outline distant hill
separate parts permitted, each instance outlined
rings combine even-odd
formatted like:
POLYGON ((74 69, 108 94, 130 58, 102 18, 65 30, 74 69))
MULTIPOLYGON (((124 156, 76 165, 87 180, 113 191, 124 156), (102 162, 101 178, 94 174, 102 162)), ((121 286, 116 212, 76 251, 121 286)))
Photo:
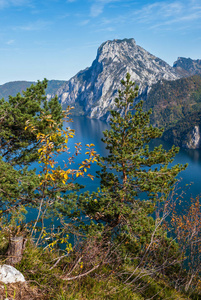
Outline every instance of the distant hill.
MULTIPOLYGON (((33 84, 36 84, 36 82, 22 81, 16 81, 12 82, 9 82, 2 85, 0 85, 0 99, 4 98, 7 101, 9 97, 9 95, 13 96, 17 96, 15 95, 20 92, 21 93, 33 84)), ((48 86, 46 90, 46 94, 50 97, 55 95, 57 91, 66 81, 53 80, 49 80, 51 81, 48 81, 48 86)))
POLYGON ((9 82, 2 85, 0 85, 0 99, 4 98, 7 102, 9 95, 14 96, 18 93, 20 92, 21 93, 29 87, 30 87, 30 85, 35 83, 36 82, 20 81, 16 81, 12 82, 9 82))

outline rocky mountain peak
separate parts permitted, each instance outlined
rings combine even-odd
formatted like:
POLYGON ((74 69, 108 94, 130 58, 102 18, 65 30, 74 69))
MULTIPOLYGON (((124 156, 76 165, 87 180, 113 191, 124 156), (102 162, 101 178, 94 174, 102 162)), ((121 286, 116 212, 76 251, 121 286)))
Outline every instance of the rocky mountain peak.
POLYGON ((66 83, 63 87, 59 89, 58 94, 59 99, 64 107, 68 105, 76 106, 78 110, 92 118, 98 118, 107 117, 108 111, 114 107, 114 99, 118 94, 118 90, 121 86, 120 82, 125 76, 128 71, 131 75, 131 79, 139 85, 139 93, 146 93, 151 85, 161 79, 172 80, 180 78, 175 69, 159 58, 151 54, 141 47, 137 45, 134 39, 124 39, 122 40, 109 40, 102 44, 98 49, 96 58, 93 62, 91 67, 85 70, 80 72, 66 83))
POLYGON ((134 39, 128 39, 120 40, 117 39, 113 40, 109 40, 105 42, 98 48, 97 57, 96 59, 100 62, 104 62, 104 60, 109 60, 118 61, 124 57, 127 56, 129 56, 131 52, 135 51, 137 47, 136 48, 136 43, 134 39))

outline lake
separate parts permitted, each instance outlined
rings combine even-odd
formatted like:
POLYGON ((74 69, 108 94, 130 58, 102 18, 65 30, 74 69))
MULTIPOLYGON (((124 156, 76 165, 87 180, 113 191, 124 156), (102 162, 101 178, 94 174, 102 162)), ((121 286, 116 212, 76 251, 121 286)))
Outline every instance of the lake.
MULTIPOLYGON (((68 123, 67 127, 68 126, 75 130, 75 137, 69 140, 69 147, 71 150, 72 153, 74 144, 75 143, 81 142, 83 147, 82 153, 77 161, 77 163, 81 162, 85 157, 84 153, 86 149, 85 144, 93 143, 98 154, 102 156, 108 155, 105 149, 105 144, 100 140, 103 136, 103 131, 110 128, 108 124, 99 120, 90 119, 85 117, 74 117, 72 123, 68 123)), ((176 155, 173 165, 178 163, 183 164, 189 163, 186 170, 180 173, 179 178, 181 177, 182 179, 180 186, 185 188, 186 184, 192 183, 187 192, 185 196, 185 200, 189 202, 190 196, 194 197, 201 193, 201 182, 200 178, 201 172, 201 150, 180 149, 180 153, 176 155)), ((84 189, 91 191, 95 190, 99 184, 99 182, 97 178, 93 181, 88 178, 79 178, 78 182, 85 185, 87 187, 84 189)), ((171 144, 159 139, 158 139, 151 142, 151 147, 157 146, 162 143, 164 147, 167 150, 171 148, 171 144)), ((62 154, 58 159, 59 164, 63 165, 63 160, 66 160, 66 154, 62 154)), ((90 173, 94 175, 98 167, 94 164, 90 170, 90 173)))
MULTIPOLYGON (((74 169, 79 167, 79 163, 86 158, 85 152, 86 148, 85 145, 91 143, 95 144, 95 151, 102 156, 106 156, 108 152, 107 152, 105 148, 105 144, 100 140, 103 136, 102 132, 109 128, 108 124, 99 120, 91 119, 84 117, 73 117, 73 122, 64 125, 67 126, 75 130, 75 135, 73 139, 69 139, 68 147, 70 148, 70 152, 73 153, 74 151, 74 144, 81 142, 82 144, 82 153, 77 157, 76 164, 68 167, 74 169)), ((201 191, 201 182, 200 178, 201 172, 201 150, 196 150, 180 149, 180 153, 176 155, 173 165, 178 163, 183 164, 189 163, 187 169, 179 174, 179 178, 183 178, 179 184, 181 189, 186 188, 186 184, 193 183, 187 190, 183 200, 182 205, 178 207, 178 211, 180 211, 187 207, 191 197, 196 197, 201 191)), ((96 190, 99 185, 99 179, 95 177, 93 181, 89 178, 84 178, 80 177, 76 181, 86 187, 81 191, 87 190, 91 192, 96 190)), ((164 148, 167 150, 171 148, 171 144, 167 143, 160 139, 156 139, 158 140, 153 140, 150 144, 151 148, 158 145, 163 144, 164 148)), ((34 220, 37 216, 37 212, 36 208, 28 210, 27 221, 34 220)), ((61 167, 63 166, 69 156, 65 153, 56 158, 56 160, 61 167)), ((95 175, 98 168, 97 164, 93 164, 90 170, 89 174, 95 175)), ((38 165, 34 164, 38 171, 39 169, 38 165)), ((47 220, 47 224, 49 223, 47 220)))

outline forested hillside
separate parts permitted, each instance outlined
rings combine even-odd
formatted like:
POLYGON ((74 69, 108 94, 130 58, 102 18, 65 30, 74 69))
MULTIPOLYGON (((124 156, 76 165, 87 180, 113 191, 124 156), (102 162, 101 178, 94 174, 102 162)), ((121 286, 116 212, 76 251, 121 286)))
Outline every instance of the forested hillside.
POLYGON ((173 81, 169 81, 163 80, 153 85, 149 93, 148 93, 146 101, 144 103, 144 109, 147 110, 152 108, 152 115, 150 116, 150 120, 151 124, 160 128, 164 128, 165 131, 164 136, 166 139, 170 140, 176 144, 182 146, 182 142, 186 139, 188 134, 195 126, 199 126, 201 122, 200 116, 201 114, 201 76, 197 75, 186 78, 184 78, 173 81))

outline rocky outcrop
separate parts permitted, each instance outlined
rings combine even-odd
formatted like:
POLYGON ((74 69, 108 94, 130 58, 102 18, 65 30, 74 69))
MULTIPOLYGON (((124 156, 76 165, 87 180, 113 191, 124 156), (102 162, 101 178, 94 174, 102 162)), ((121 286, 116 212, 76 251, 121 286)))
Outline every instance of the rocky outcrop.
POLYGON ((182 147, 190 149, 199 149, 201 146, 201 140, 200 131, 200 127, 196 125, 191 132, 189 132, 185 140, 183 141, 182 146, 182 147))
POLYGON ((80 72, 60 88, 57 92, 60 101, 63 107, 70 105, 76 107, 78 113, 83 113, 92 118, 106 118, 108 114, 108 111, 114 107, 114 99, 118 94, 118 90, 121 86, 120 82, 125 76, 128 71, 131 75, 131 79, 139 85, 139 94, 146 94, 151 85, 161 79, 172 80, 180 78, 175 69, 170 66, 166 63, 148 52, 141 47, 137 45, 134 39, 125 39, 123 40, 118 40, 108 41, 104 43, 99 47, 96 58, 92 64, 92 66, 80 72))
POLYGON ((5 265, 5 264, 1 266, 0 267, 0 281, 6 284, 11 283, 21 282, 25 282, 25 279, 23 275, 18 270, 13 267, 9 265, 5 265))

